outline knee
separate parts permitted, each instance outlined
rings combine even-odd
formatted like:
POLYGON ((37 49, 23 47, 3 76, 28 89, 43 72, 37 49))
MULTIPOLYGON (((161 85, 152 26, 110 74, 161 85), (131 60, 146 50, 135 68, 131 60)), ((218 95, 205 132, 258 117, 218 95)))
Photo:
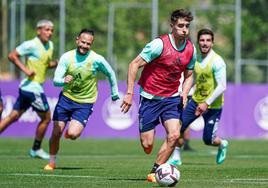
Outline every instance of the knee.
POLYGON ((64 137, 72 140, 75 140, 80 136, 81 132, 73 130, 67 129, 64 136, 66 136, 64 137))
POLYGON ((46 117, 41 120, 44 124, 48 125, 51 121, 50 115, 49 117, 46 117))
POLYGON ((73 133, 68 133, 69 138, 72 140, 76 140, 80 135, 73 133))
POLYGON ((20 118, 20 114, 16 112, 13 113, 12 111, 11 114, 8 116, 11 121, 11 122, 15 122, 16 121, 20 118))
POLYGON ((17 121, 18 120, 20 116, 16 114, 16 115, 9 117, 12 119, 10 120, 17 121))
POLYGON ((49 110, 48 112, 44 113, 38 114, 40 118, 42 123, 48 125, 50 123, 51 119, 51 114, 49 110))
POLYGON ((173 144, 177 142, 179 138, 180 134, 179 131, 175 131, 169 134, 168 135, 168 141, 167 139, 168 143, 169 143, 173 144))

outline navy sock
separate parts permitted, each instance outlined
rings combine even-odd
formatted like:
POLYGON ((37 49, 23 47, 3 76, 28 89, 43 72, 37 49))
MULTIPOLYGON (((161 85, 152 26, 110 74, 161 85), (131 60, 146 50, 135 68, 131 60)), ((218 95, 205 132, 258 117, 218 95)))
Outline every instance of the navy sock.
POLYGON ((35 151, 41 148, 41 141, 39 141, 35 139, 33 145, 32 149, 35 151))
POLYGON ((160 165, 156 163, 154 163, 154 165, 150 173, 155 173, 157 169, 160 165))

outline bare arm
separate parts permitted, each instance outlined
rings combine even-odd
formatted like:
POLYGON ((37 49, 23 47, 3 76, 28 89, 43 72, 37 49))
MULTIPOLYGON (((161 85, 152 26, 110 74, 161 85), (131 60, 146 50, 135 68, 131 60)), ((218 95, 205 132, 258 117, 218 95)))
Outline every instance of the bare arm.
POLYGON ((28 76, 34 76, 35 74, 35 72, 29 69, 21 62, 20 57, 20 56, 16 50, 14 50, 8 54, 8 59, 12 62, 21 70, 28 76))
POLYGON ((139 55, 130 63, 128 71, 127 86, 127 93, 129 93, 133 94, 134 90, 134 85, 137 74, 139 68, 143 67, 146 63, 145 59, 144 61, 139 55))
POLYGON ((182 91, 181 95, 183 99, 183 107, 185 107, 187 102, 187 97, 190 90, 193 84, 193 71, 191 70, 185 70, 184 73, 184 81, 182 87, 182 91))
POLYGON ((57 66, 58 64, 58 60, 52 60, 54 61, 50 61, 48 67, 49 68, 53 68, 57 66))
POLYGON ((121 111, 125 113, 128 112, 132 104, 132 99, 134 92, 134 87, 135 81, 137 74, 139 68, 143 67, 146 63, 147 62, 138 55, 134 60, 130 63, 128 71, 127 86, 127 92, 125 95, 123 99, 123 103, 121 105, 121 111))

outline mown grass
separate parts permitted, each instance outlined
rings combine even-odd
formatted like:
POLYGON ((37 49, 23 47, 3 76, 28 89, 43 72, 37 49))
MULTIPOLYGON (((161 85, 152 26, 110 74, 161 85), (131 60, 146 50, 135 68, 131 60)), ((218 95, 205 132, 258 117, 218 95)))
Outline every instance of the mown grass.
MULTIPOLYGON (((28 156, 28 151, 32 144, 32 139, 18 139, 0 138, 0 188, 13 188, 17 187, 26 188, 55 188, 70 188, 75 187, 80 188, 109 187, 120 188, 133 188, 158 187, 157 184, 148 183, 145 179, 153 164, 157 150, 160 146, 161 140, 156 140, 153 155, 145 155, 138 140, 118 140, 114 139, 108 140, 80 139, 76 141, 62 140, 60 150, 57 161, 57 169, 52 172, 45 172, 43 168, 47 162, 40 159, 33 159, 28 156)), ((179 167, 181 174, 181 178, 176 187, 191 188, 251 188, 253 187, 268 188, 268 153, 267 140, 231 140, 226 161, 221 165, 215 164, 215 156, 218 148, 206 146, 199 140, 191 140, 191 146, 196 150, 193 152, 182 152, 183 165, 179 167)), ((44 149, 48 150, 48 140, 45 140, 43 144, 44 149)))

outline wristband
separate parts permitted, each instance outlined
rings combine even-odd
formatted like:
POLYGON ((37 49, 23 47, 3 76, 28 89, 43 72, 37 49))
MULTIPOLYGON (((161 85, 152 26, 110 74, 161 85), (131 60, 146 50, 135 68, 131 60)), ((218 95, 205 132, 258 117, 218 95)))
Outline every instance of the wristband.
POLYGON ((127 95, 132 95, 133 96, 135 94, 128 92, 127 95))

